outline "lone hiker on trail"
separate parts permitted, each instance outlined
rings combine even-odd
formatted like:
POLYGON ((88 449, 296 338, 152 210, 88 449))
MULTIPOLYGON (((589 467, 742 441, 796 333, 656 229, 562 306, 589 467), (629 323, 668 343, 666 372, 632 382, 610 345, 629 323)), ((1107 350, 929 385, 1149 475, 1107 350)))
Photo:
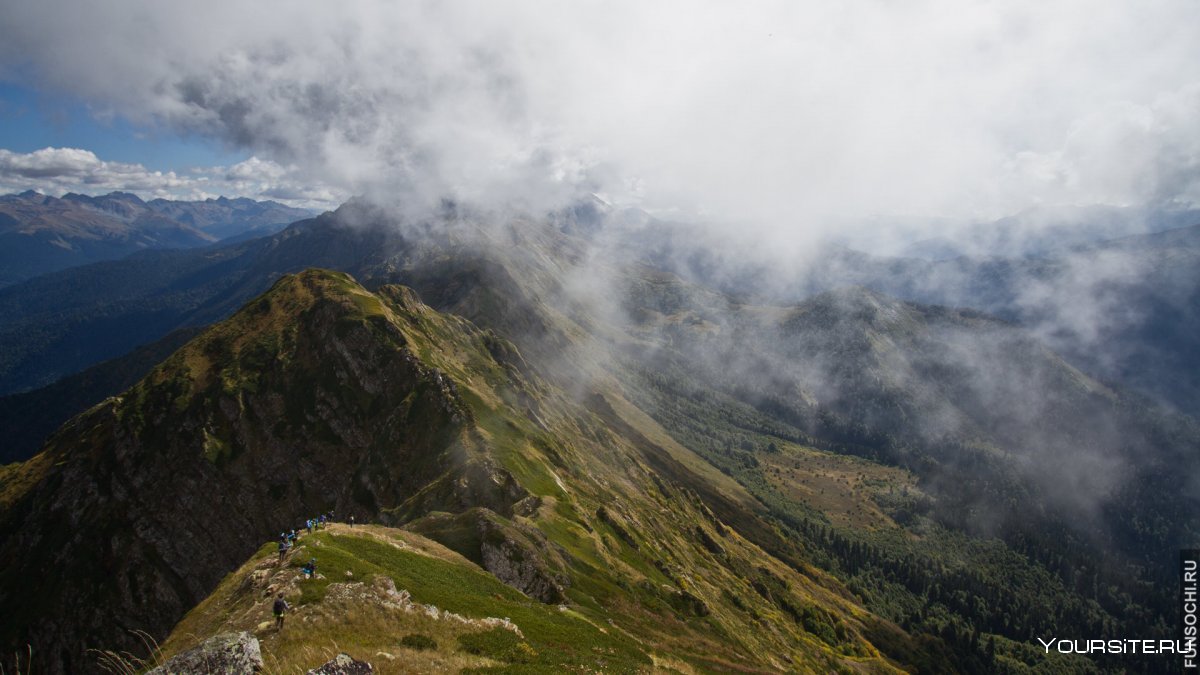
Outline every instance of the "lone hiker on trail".
POLYGON ((355 519, 353 515, 349 515, 349 525, 350 527, 354 527, 355 523, 355 519))
POLYGON ((276 622, 276 626, 277 630, 281 630, 284 622, 284 615, 286 611, 290 609, 289 605, 284 598, 284 594, 280 592, 274 601, 273 610, 276 622))

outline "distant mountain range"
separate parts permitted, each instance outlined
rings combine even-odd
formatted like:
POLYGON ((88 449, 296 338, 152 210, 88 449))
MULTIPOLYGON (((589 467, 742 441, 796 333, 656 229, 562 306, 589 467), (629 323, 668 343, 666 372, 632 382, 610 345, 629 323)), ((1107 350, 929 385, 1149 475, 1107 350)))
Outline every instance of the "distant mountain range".
POLYGON ((224 198, 188 202, 157 199, 147 202, 130 193, 118 192, 94 197, 72 193, 56 198, 29 191, 20 194, 0 196, 0 287, 43 274, 98 261, 117 259, 139 250, 201 247, 234 237, 263 236, 310 215, 311 211, 286 206, 272 201, 260 202, 244 198, 231 200, 224 198))

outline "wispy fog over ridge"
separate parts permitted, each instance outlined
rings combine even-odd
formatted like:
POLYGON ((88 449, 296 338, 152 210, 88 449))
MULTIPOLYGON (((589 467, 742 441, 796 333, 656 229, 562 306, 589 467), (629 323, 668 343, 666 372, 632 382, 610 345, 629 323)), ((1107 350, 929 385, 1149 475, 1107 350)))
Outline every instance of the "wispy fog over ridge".
POLYGON ((793 243, 855 227, 877 228, 900 216, 985 222, 1038 205, 1068 204, 1181 208, 1200 203, 1200 5, 1183 0, 1093 3, 1079 2, 762 3, 752 8, 689 3, 354 3, 286 2, 189 4, 131 1, 100 4, 55 1, 5 4, 0 37, 0 76, 85 100, 98 115, 118 115, 138 125, 215 139, 288 171, 290 184, 323 190, 325 196, 368 194, 420 213, 444 199, 542 209, 594 192, 657 212, 753 228, 777 243, 793 243))

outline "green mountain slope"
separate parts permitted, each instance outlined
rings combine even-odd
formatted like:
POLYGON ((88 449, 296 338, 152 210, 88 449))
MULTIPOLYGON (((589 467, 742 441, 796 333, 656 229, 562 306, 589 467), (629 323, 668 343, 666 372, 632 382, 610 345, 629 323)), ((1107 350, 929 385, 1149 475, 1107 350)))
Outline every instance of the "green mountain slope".
POLYGON ((372 663, 377 673, 403 673, 470 668, 512 668, 552 672, 581 667, 601 667, 610 672, 645 670, 653 661, 638 638, 570 607, 543 604, 525 596, 445 547, 414 533, 375 526, 333 525, 314 534, 301 535, 298 545, 281 564, 271 543, 223 580, 212 594, 184 617, 155 655, 160 661, 192 647, 208 636, 233 631, 251 631, 259 638, 266 667, 273 672, 302 672, 320 665, 340 650, 372 663), (281 592, 294 610, 287 615, 282 631, 275 629, 271 602, 281 592), (300 567, 315 556, 318 576, 306 579, 300 567))
POLYGON ((407 527, 446 544, 532 598, 565 603, 587 619, 637 636, 640 651, 707 667, 798 668, 861 667, 889 671, 891 660, 936 662, 936 646, 914 642, 892 624, 874 617, 834 578, 805 563, 802 552, 780 535, 749 492, 670 439, 657 424, 602 387, 582 399, 541 379, 513 344, 462 319, 436 313, 402 287, 386 286, 371 294, 344 274, 308 272, 282 279, 267 293, 187 344, 134 387, 66 424, 33 461, 6 469, 0 494, 0 600, 9 609, 0 628, 9 648, 31 641, 53 671, 87 670, 86 647, 137 649, 133 628, 161 636, 278 530, 323 510, 407 527))

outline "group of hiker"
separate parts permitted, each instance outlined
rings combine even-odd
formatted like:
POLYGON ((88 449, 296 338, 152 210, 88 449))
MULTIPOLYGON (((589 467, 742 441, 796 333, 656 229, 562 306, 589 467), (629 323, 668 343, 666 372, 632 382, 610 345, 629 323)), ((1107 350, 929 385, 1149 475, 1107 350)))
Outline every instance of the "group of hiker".
MULTIPOLYGON (((299 535, 296 529, 290 529, 280 533, 278 546, 279 562, 283 563, 289 550, 294 547, 298 539, 299 535)), ((317 530, 324 529, 333 519, 333 510, 305 520, 304 528, 310 534, 317 530)), ((276 629, 282 629, 285 614, 291 607, 284 598, 284 594, 280 591, 274 601, 273 606, 276 629)), ((301 567, 306 579, 310 579, 316 577, 316 567, 317 561, 315 556, 301 567)), ((354 522, 353 516, 350 516, 350 525, 353 526, 354 522)))
MULTIPOLYGON (((297 529, 292 529, 280 532, 278 547, 279 561, 282 563, 285 558, 287 553, 295 544, 299 535, 297 529)), ((330 511, 311 518, 307 519, 304 526, 308 533, 310 534, 319 529, 324 529, 329 522, 332 522, 334 512, 330 511)), ((351 517, 351 523, 353 523, 353 517, 351 517)))

